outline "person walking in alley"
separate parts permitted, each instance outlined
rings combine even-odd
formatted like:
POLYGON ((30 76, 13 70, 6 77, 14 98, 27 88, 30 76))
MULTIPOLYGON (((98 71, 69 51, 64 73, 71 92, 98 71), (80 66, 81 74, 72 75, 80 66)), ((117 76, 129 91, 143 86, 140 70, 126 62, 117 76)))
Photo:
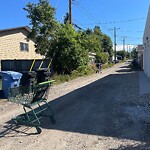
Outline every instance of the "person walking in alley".
POLYGON ((102 63, 96 63, 96 67, 97 67, 96 73, 102 73, 101 68, 102 70, 102 63))

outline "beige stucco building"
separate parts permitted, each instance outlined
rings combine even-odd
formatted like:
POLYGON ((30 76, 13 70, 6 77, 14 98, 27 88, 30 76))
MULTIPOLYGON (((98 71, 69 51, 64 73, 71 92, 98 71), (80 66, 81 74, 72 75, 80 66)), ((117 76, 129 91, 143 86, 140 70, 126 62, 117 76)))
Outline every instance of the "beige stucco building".
POLYGON ((29 32, 31 32, 31 29, 27 26, 22 27, 12 28, 8 29, 0 30, 0 60, 4 60, 9 59, 13 60, 14 59, 34 59, 34 58, 38 59, 42 59, 43 57, 35 52, 35 48, 34 44, 35 44, 33 40, 27 40, 27 35, 28 37, 29 32))

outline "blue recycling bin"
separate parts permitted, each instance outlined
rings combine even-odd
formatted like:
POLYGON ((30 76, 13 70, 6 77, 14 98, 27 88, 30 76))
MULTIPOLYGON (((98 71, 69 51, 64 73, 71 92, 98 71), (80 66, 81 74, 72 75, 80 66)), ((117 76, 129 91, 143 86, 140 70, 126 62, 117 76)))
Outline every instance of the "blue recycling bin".
POLYGON ((2 89, 4 96, 4 98, 8 98, 8 89, 11 88, 18 87, 20 84, 20 80, 22 76, 22 74, 18 72, 10 71, 1 71, 2 77, 2 89))

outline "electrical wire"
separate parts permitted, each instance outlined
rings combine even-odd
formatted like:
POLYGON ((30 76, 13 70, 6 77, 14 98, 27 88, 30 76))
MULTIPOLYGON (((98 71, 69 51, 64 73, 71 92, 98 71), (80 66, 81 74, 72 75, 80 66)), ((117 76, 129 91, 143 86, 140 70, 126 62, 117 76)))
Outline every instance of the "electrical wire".
POLYGON ((87 27, 83 25, 82 25, 78 20, 74 19, 72 20, 78 23, 78 24, 84 27, 87 27))
MULTIPOLYGON (((102 23, 101 23, 94 17, 86 10, 74 1, 73 4, 85 14, 93 23, 85 24, 81 23, 83 24, 79 24, 83 26, 88 25, 99 25, 103 26, 103 28, 107 28, 105 27, 104 26, 104 25, 107 26, 105 25, 120 23, 134 22, 135 21, 143 20, 146 18, 137 18, 125 20, 117 21, 113 21, 102 23)), ((110 32, 112 35, 113 33, 111 32, 113 31, 108 29, 108 27, 106 30, 110 32)), ((141 39, 143 38, 131 37, 127 37, 130 38, 141 39)), ((121 37, 123 35, 116 35, 121 37)), ((141 31, 134 31, 137 32, 143 32, 141 31)), ((132 31, 127 31, 130 32, 132 31)))
MULTIPOLYGON (((97 22, 95 23, 101 25, 106 24, 110 24, 123 23, 131 22, 135 21, 144 20, 146 18, 138 18, 134 19, 125 20, 117 21, 111 21, 103 23, 99 22, 97 22)), ((86 23, 88 24, 83 24, 86 25, 93 25, 93 23, 86 23)))
MULTIPOLYGON (((91 22, 95 23, 91 25, 98 25, 97 22, 99 21, 86 10, 82 7, 80 6, 75 2, 72 3, 79 9, 91 20, 93 21, 91 22)), ((103 24, 103 28, 105 28, 104 30, 109 31, 113 36, 112 30, 111 32, 108 28, 107 29, 105 24, 105 27, 103 24)), ((84 24, 83 24, 81 25, 86 25, 84 24)))
POLYGON ((56 10, 58 8, 60 1, 61 0, 57 0, 56 6, 56 10))

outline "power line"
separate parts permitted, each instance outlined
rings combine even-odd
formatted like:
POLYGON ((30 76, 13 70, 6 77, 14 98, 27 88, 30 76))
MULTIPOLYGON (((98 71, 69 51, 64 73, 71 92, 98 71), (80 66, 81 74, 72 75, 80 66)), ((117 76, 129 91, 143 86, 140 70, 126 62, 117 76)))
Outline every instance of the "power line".
MULTIPOLYGON (((94 25, 99 25, 97 24, 98 20, 90 14, 89 13, 89 12, 82 7, 80 6, 75 2, 72 4, 76 4, 74 5, 81 10, 90 20, 92 20, 93 23, 94 21, 94 25)), ((110 34, 114 34, 109 30, 107 29, 109 28, 105 29, 110 32, 112 33, 110 34)), ((82 24, 80 25, 84 25, 86 24, 82 24)), ((107 27, 104 27, 104 24, 103 27, 105 28, 107 27)))
POLYGON ((85 26, 81 24, 78 20, 74 19, 72 20, 78 23, 78 24, 84 27, 85 27, 85 26))
POLYGON ((78 3, 79 4, 80 4, 82 0, 80 0, 76 2, 78 3))
POLYGON ((74 1, 73 5, 74 3, 76 7, 77 7, 82 11, 83 11, 86 16, 96 24, 98 24, 96 22, 97 20, 92 16, 91 18, 91 16, 85 9, 81 7, 76 3, 74 1))
POLYGON ((57 9, 60 2, 60 0, 58 0, 55 7, 57 8, 55 9, 57 9))
MULTIPOLYGON (((125 20, 119 21, 114 21, 103 23, 98 22, 98 19, 97 19, 93 16, 86 10, 82 7, 80 6, 78 5, 80 4, 76 4, 78 3, 74 1, 73 4, 85 14, 93 23, 89 24, 85 24, 81 23, 79 24, 83 26, 88 25, 103 25, 104 28, 104 25, 116 23, 118 23, 131 22, 146 19, 144 18, 137 18, 125 20)), ((108 27, 107 30, 108 31, 112 34, 113 34, 111 30, 108 30, 108 27)), ((141 38, 136 38, 139 39, 141 38)), ((138 30, 137 32, 139 32, 138 30)), ((140 32, 142 32, 141 30, 140 32)), ((131 38, 130 36, 129 38, 131 38)))
POLYGON ((137 31, 131 30, 133 31, 127 30, 128 31, 122 30, 120 31, 122 32, 126 32, 131 33, 132 32, 143 33, 145 31, 137 31))
MULTIPOLYGON (((111 21, 103 23, 101 22, 97 22, 95 23, 101 25, 99 24, 103 25, 106 24, 110 24, 123 23, 136 21, 143 20, 147 18, 135 18, 137 19, 132 19, 119 21, 111 21)), ((88 24, 83 24, 86 25, 93 25, 93 23, 86 23, 88 24)))

